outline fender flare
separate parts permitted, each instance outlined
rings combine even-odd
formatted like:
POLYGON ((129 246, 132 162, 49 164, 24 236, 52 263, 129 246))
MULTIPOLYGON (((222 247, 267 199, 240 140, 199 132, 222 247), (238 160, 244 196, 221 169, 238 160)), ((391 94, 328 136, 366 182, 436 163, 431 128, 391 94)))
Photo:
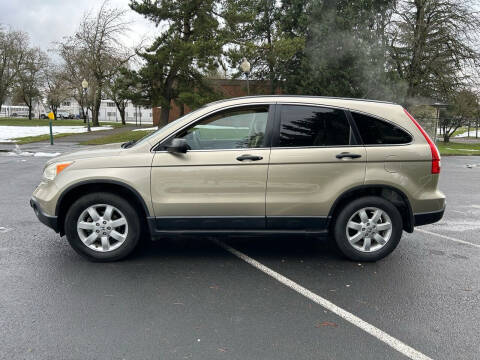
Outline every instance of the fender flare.
POLYGON ((123 182, 115 180, 107 179, 94 179, 90 180, 81 181, 77 183, 71 185, 64 190, 58 198, 55 210, 55 215, 59 217, 59 211, 61 207, 62 202, 67 194, 79 187, 84 185, 93 184, 112 184, 120 186, 126 189, 135 195, 139 201, 143 208, 147 217, 149 217, 150 213, 143 197, 131 186, 123 182))
POLYGON ((403 225, 406 232, 413 232, 414 224, 415 224, 413 211, 410 202, 408 198, 403 191, 393 186, 382 184, 369 184, 367 185, 362 185, 356 186, 347 190, 340 195, 335 201, 330 209, 328 216, 329 222, 328 226, 329 226, 336 208, 341 201, 347 197, 352 193, 359 190, 367 190, 373 188, 381 188, 393 191, 399 194, 402 199, 406 205, 408 213, 407 215, 408 223, 403 225))

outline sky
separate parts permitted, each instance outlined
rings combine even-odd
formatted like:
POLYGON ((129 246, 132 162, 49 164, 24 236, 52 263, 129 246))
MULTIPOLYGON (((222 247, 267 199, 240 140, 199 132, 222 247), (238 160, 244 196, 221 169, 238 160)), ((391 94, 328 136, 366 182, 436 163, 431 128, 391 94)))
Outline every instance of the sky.
MULTIPOLYGON (((94 15, 101 4, 103 0, 0 0, 0 25, 9 27, 14 30, 20 30, 29 34, 31 46, 39 47, 43 50, 47 51, 54 48, 53 42, 59 41, 65 36, 73 35, 85 13, 91 11, 94 15)), ((154 37, 156 30, 154 24, 145 19, 128 7, 129 0, 108 0, 109 7, 119 8, 127 10, 125 20, 131 23, 123 39, 124 45, 132 47, 137 45, 142 41, 149 43, 154 37)))

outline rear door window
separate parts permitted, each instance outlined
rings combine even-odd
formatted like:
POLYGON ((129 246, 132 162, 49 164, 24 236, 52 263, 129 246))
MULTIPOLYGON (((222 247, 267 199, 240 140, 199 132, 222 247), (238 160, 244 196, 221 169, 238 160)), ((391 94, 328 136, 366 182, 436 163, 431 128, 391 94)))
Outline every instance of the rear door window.
POLYGON ((282 147, 303 147, 342 146, 356 143, 355 142, 348 120, 344 111, 325 107, 297 105, 281 105, 280 109, 280 127, 277 146, 282 147))
POLYGON ((361 113, 351 112, 352 115, 364 144, 367 145, 379 145, 386 144, 384 145, 406 144, 412 142, 412 136, 399 127, 395 125, 361 113))

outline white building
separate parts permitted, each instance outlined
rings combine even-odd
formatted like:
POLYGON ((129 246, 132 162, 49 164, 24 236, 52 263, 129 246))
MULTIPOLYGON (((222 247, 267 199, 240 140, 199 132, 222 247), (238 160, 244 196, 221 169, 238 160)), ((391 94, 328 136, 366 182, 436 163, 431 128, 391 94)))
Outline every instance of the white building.
POLYGON ((21 105, 17 106, 7 105, 3 104, 0 111, 0 117, 28 117, 28 107, 26 106, 21 105))
MULTIPOLYGON (((126 121, 130 123, 145 124, 153 123, 152 112, 152 107, 135 106, 129 101, 126 108, 126 121)), ((102 100, 99 111, 99 121, 104 122, 121 122, 121 116, 114 102, 110 100, 102 100)), ((82 114, 81 107, 75 99, 70 99, 62 102, 62 103, 57 112, 57 117, 73 115, 73 117, 81 117, 82 114)), ((3 105, 0 113, 0 117, 28 117, 28 107, 22 106, 3 105)), ((33 107, 33 115, 36 119, 42 114, 46 114, 51 110, 40 102, 33 107)), ((91 120, 91 113, 89 110, 89 116, 91 120)))
MULTIPOLYGON (((152 123, 153 119, 152 116, 152 108, 134 105, 129 101, 126 108, 126 121, 132 123, 152 123)), ((121 116, 115 104, 112 100, 101 100, 101 103, 99 111, 99 121, 104 122, 121 122, 121 116)), ((72 99, 63 102, 58 110, 58 115, 67 115, 72 114, 75 116, 81 116, 82 112, 80 106, 76 100, 72 99)), ((89 112, 89 116, 91 117, 91 112, 89 112)))

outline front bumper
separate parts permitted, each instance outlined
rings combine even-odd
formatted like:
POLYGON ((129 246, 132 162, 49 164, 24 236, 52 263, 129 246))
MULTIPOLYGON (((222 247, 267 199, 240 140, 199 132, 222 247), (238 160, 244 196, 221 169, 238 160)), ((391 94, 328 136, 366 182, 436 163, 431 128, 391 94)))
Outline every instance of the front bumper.
POLYGON ((414 214, 414 220, 415 226, 419 226, 433 223, 437 222, 442 218, 444 214, 445 208, 442 208, 444 209, 438 211, 432 212, 420 213, 414 214))
POLYGON ((58 218, 57 216, 51 216, 46 214, 41 208, 38 202, 33 198, 30 199, 30 204, 34 211, 37 217, 42 223, 51 228, 56 232, 59 233, 58 218))

